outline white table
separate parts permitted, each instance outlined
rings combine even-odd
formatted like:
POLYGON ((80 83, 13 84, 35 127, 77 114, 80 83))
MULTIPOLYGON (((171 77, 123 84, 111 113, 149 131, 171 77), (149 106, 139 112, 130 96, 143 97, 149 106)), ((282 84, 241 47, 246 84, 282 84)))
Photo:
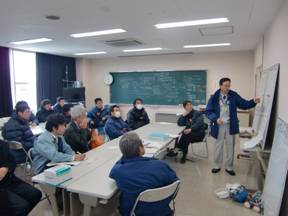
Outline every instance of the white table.
MULTIPOLYGON (((87 160, 83 161, 78 165, 72 167, 72 179, 65 182, 56 186, 50 185, 45 183, 44 173, 37 175, 32 178, 32 181, 39 184, 41 188, 49 197, 51 202, 52 210, 54 215, 59 215, 59 211, 57 206, 56 197, 56 187, 60 188, 65 189, 71 184, 76 181, 83 176, 84 176, 99 166, 110 160, 110 159, 119 155, 119 150, 114 146, 118 145, 119 138, 107 143, 101 146, 86 153, 87 160)), ((64 215, 69 215, 70 208, 69 205, 69 198, 64 189, 63 191, 64 215)))
MULTIPOLYGON (((64 215, 79 215, 83 205, 84 205, 84 215, 90 215, 91 207, 97 207, 98 202, 105 203, 118 191, 114 181, 108 177, 111 169, 114 165, 121 157, 122 155, 119 148, 119 141, 121 137, 108 142, 101 146, 86 153, 87 157, 87 161, 83 161, 79 165, 72 167, 72 179, 61 184, 56 187, 54 186, 46 184, 44 178, 44 174, 42 173, 32 178, 32 181, 38 183, 43 191, 48 195, 51 201, 52 209, 54 216, 59 215, 56 199, 56 188, 63 188, 63 193, 64 215)), ((149 133, 154 131, 172 134, 178 134, 184 129, 173 123, 155 123, 147 125, 136 130, 136 131, 142 140, 148 140, 149 133)), ((162 150, 167 148, 166 147, 174 138, 170 138, 164 141, 157 141, 157 148, 149 148, 149 153, 155 156, 159 155, 162 150)))
MULTIPOLYGON (((110 159, 108 162, 98 167, 88 174, 74 182, 67 187, 67 191, 71 192, 71 216, 80 214, 79 210, 82 202, 84 206, 84 216, 90 216, 92 207, 97 207, 98 202, 105 203, 117 192, 117 187, 115 181, 109 178, 110 171, 116 162, 120 159, 122 155, 118 149, 119 155, 110 159), (75 194, 80 195, 78 200, 75 194)), ((184 129, 181 127, 179 127, 175 124, 166 124, 156 123, 154 124, 150 124, 136 130, 141 139, 148 140, 148 136, 150 132, 154 131, 167 133, 172 134, 176 134, 180 133, 184 129)), ((164 141, 156 141, 160 144, 158 148, 153 149, 151 152, 156 156, 164 149, 166 153, 166 148, 173 139, 174 138, 170 138, 164 141)))

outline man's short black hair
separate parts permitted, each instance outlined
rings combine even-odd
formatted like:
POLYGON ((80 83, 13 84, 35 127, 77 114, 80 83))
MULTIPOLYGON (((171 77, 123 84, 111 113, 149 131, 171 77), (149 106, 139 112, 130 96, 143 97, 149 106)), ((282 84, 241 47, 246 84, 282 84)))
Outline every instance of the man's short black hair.
POLYGON ((44 107, 45 105, 50 104, 51 105, 52 104, 50 100, 49 99, 45 99, 41 101, 41 107, 44 107))
POLYGON ((141 101, 139 102, 143 103, 143 99, 139 98, 137 98, 133 101, 133 105, 135 105, 137 101, 141 101))
POLYGON ((109 113, 112 114, 110 113, 114 112, 114 108, 121 108, 117 105, 112 105, 110 108, 109 113))
POLYGON ((183 107, 185 108, 188 103, 191 103, 192 105, 192 101, 189 100, 185 100, 183 103, 183 107))
POLYGON ((24 112, 26 110, 30 110, 30 109, 27 102, 25 101, 18 101, 16 104, 15 108, 16 114, 19 112, 24 112))
POLYGON ((56 113, 58 114, 52 114, 48 116, 45 128, 47 130, 50 132, 54 131, 53 130, 53 127, 58 128, 58 126, 63 125, 67 124, 66 123, 66 120, 63 114, 56 113))
POLYGON ((99 101, 101 101, 103 102, 102 98, 95 98, 94 102, 95 102, 96 105, 99 101))
POLYGON ((219 85, 222 86, 223 83, 227 81, 231 82, 231 79, 227 77, 223 77, 225 78, 221 78, 219 81, 219 85))
POLYGON ((63 112, 69 112, 71 108, 71 105, 69 104, 64 104, 63 108, 63 112))
POLYGON ((57 98, 57 102, 61 102, 59 101, 64 100, 64 97, 60 96, 58 97, 57 98))

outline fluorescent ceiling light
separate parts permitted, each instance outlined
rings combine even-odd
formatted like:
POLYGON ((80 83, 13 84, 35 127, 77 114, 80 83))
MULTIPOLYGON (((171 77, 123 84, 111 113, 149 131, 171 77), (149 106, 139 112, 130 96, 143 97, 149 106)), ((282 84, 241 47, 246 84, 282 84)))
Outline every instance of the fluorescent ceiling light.
POLYGON ((52 39, 46 38, 36 38, 38 39, 22 40, 24 41, 9 42, 12 44, 18 45, 29 44, 38 43, 52 41, 52 39))
POLYGON ((125 30, 121 29, 111 29, 109 30, 98 31, 92 32, 81 33, 71 34, 70 36, 75 38, 90 37, 103 35, 114 34, 118 33, 122 33, 126 32, 125 30))
POLYGON ((163 28, 183 27, 188 26, 192 26, 203 25, 212 24, 225 23, 229 22, 229 19, 227 18, 215 18, 213 19, 206 19, 196 20, 188 21, 176 22, 166 23, 156 24, 155 27, 160 29, 163 28))
POLYGON ((156 47, 154 48, 149 48, 137 49, 123 50, 123 52, 133 52, 148 51, 154 51, 161 50, 164 48, 156 47))
POLYGON ((184 48, 196 48, 211 47, 226 46, 230 46, 232 44, 230 43, 220 43, 218 44, 209 44, 195 45, 185 45, 184 48))
POLYGON ((106 54, 108 53, 103 51, 99 51, 97 52, 93 52, 79 53, 78 53, 73 54, 79 56, 86 55, 97 55, 102 54, 106 54))

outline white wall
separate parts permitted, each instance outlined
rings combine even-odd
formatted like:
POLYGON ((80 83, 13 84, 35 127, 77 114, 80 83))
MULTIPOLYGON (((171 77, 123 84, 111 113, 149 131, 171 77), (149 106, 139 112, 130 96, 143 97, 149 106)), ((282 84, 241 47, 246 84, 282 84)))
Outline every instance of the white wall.
MULTIPOLYGON (((178 70, 201 69, 207 69, 207 99, 212 92, 218 87, 218 80, 222 77, 227 76, 232 79, 232 88, 239 92, 244 97, 249 98, 253 97, 254 61, 253 51, 240 51, 236 52, 227 52, 186 55, 169 55, 141 57, 119 58, 102 59, 98 60, 88 59, 77 59, 77 79, 82 80, 86 88, 86 103, 89 109, 93 104, 94 97, 102 97, 105 102, 109 102, 110 95, 109 92, 109 86, 106 86, 103 81, 105 74, 110 72, 144 70, 161 70, 170 69, 178 70)), ((158 107, 147 107, 146 109, 152 121, 154 121, 155 112, 159 111, 172 112, 177 112, 181 111, 181 107, 174 106, 170 107, 164 106, 158 107)), ((125 116, 130 106, 122 106, 123 116, 125 116)))
POLYGON ((287 94, 288 92, 288 87, 287 83, 288 79, 288 59, 287 55, 288 51, 288 40, 287 42, 288 34, 288 0, 285 0, 280 10, 275 17, 273 21, 267 30, 264 34, 263 57, 263 67, 264 69, 269 67, 276 63, 280 63, 280 69, 279 86, 277 110, 279 116, 288 122, 288 110, 287 112, 288 104, 287 94))

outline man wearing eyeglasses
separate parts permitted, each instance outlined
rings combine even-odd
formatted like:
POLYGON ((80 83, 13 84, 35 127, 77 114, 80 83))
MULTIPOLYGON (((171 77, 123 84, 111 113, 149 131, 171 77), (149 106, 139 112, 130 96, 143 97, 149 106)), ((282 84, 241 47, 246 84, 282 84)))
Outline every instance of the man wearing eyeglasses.
POLYGON ((231 80, 226 77, 219 80, 219 89, 211 96, 209 100, 206 108, 205 113, 207 117, 210 121, 211 131, 211 135, 214 139, 214 163, 212 171, 213 174, 220 172, 223 160, 224 143, 226 142, 226 148, 227 152, 226 156, 225 169, 226 173, 232 176, 235 176, 235 172, 233 168, 234 155, 235 135, 239 133, 239 121, 237 115, 237 108, 245 110, 252 108, 256 106, 256 104, 260 102, 260 98, 256 97, 256 98, 250 100, 246 100, 241 97, 238 93, 230 89, 231 84, 231 80))
MULTIPOLYGON (((31 114, 31 112, 27 102, 23 101, 19 101, 16 105, 15 110, 16 114, 12 115, 8 122, 4 125, 2 133, 3 138, 8 141, 16 141, 21 143, 26 151, 28 151, 33 145, 35 138, 29 126, 29 122, 31 114)), ((21 150, 11 150, 11 152, 14 157, 17 164, 22 163, 24 163, 26 159, 26 156, 24 151, 20 149, 21 150)))

